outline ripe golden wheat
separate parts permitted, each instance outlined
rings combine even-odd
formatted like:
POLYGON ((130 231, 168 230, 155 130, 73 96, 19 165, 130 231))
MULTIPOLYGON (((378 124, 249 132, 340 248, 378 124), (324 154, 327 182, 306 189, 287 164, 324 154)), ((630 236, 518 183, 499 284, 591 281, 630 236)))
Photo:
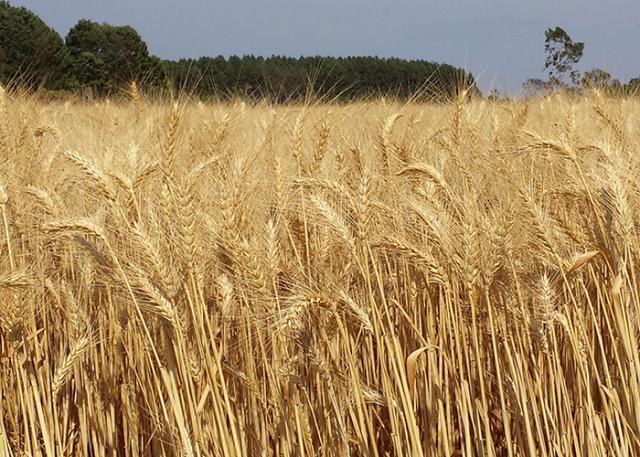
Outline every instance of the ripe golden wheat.
POLYGON ((210 104, 183 99, 173 103, 150 101, 133 86, 131 101, 45 103, 27 95, 0 91, 0 201, 2 220, 0 271, 0 455, 67 456, 164 455, 213 456, 305 456, 320 455, 495 456, 638 455, 640 451, 639 251, 640 183, 640 100, 607 98, 596 93, 580 98, 553 96, 528 102, 468 100, 463 92, 452 104, 402 104, 382 100, 344 105, 325 103, 278 107, 244 103, 210 104))

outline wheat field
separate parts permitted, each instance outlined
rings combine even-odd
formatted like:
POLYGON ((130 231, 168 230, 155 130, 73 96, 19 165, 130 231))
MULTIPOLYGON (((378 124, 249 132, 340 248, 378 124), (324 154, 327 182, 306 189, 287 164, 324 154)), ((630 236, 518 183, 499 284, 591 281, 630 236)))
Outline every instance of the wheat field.
POLYGON ((219 456, 631 456, 640 454, 640 378, 638 281, 640 196, 640 100, 605 97, 596 92, 583 97, 556 95, 529 101, 494 101, 467 98, 464 91, 449 104, 400 103, 383 99, 349 104, 325 103, 273 107, 265 103, 203 103, 183 97, 173 102, 148 99, 134 91, 128 100, 45 102, 34 96, 1 90, 0 95, 0 203, 2 212, 0 261, 0 456, 127 456, 150 455, 219 456))

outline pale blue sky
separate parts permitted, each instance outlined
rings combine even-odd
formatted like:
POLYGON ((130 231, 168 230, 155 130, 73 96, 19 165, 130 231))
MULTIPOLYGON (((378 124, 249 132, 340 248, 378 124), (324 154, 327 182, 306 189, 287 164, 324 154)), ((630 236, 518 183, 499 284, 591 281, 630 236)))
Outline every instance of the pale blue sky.
POLYGON ((29 7, 63 36, 78 19, 85 18, 117 25, 131 25, 139 31, 152 53, 164 58, 194 57, 238 54, 273 55, 370 55, 425 59, 467 67, 478 79, 483 91, 493 87, 512 92, 519 90, 523 80, 530 77, 542 77, 544 29, 558 25, 566 29, 574 40, 586 42, 580 69, 603 68, 624 82, 633 77, 640 76, 640 0, 447 0, 314 0, 238 0, 228 1, 202 0, 8 0, 12 5, 29 7))

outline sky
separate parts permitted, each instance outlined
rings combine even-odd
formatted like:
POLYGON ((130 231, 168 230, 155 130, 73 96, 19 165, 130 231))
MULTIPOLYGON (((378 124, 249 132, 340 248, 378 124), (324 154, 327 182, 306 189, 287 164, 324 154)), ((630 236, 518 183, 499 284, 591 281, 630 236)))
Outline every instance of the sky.
POLYGON ((330 56, 369 55, 436 61, 464 67, 473 73, 483 91, 494 88, 509 94, 516 94, 526 78, 544 78, 544 31, 549 27, 562 26, 575 41, 585 41, 585 51, 579 69, 602 68, 623 82, 640 75, 640 60, 637 47, 640 43, 640 0, 304 0, 8 0, 11 5, 28 7, 64 37, 69 29, 81 18, 118 25, 131 25, 142 35, 151 53, 166 59, 224 55, 321 55, 330 56))

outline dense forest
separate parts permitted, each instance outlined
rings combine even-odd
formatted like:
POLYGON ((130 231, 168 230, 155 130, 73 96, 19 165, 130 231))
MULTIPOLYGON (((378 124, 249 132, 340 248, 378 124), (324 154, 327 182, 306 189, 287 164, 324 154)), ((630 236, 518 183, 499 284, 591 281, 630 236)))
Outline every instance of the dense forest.
POLYGON ((386 96, 404 99, 411 97, 450 97, 460 86, 471 87, 478 94, 472 74, 450 65, 418 60, 370 57, 289 57, 223 56, 169 61, 150 55, 146 44, 136 30, 129 26, 115 26, 82 19, 71 28, 64 40, 32 12, 24 8, 12 7, 7 1, 0 1, 0 85, 27 85, 54 91, 64 91, 91 96, 114 95, 129 87, 132 81, 150 93, 175 92, 183 91, 204 98, 227 98, 238 95, 253 99, 268 99, 279 102, 300 100, 310 95, 327 98, 348 100, 373 96, 386 96))
POLYGON ((317 96, 352 99, 380 95, 393 96, 402 99, 417 95, 432 97, 451 96, 461 84, 473 84, 473 76, 450 65, 432 63, 420 60, 385 59, 374 57, 357 57, 335 58, 315 56, 295 58, 276 56, 266 58, 251 56, 225 58, 221 56, 215 58, 185 59, 173 62, 165 62, 165 68, 170 78, 177 87, 196 88, 199 95, 216 94, 222 95, 237 94, 251 98, 269 97, 281 102, 290 99, 298 100, 311 93, 317 96))

